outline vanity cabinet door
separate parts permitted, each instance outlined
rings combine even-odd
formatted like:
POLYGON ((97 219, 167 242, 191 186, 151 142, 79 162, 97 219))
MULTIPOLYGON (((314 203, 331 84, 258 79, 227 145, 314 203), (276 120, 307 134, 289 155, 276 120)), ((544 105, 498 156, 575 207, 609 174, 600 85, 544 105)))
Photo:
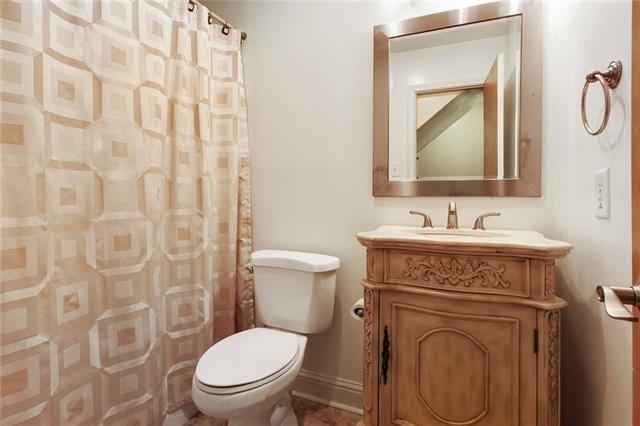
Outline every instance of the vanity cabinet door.
POLYGON ((379 419, 381 425, 492 425, 534 425, 536 421, 536 355, 534 347, 535 309, 527 307, 446 299, 425 295, 383 291, 380 298, 380 350, 379 419), (384 366, 386 357, 388 366, 385 383, 384 366))

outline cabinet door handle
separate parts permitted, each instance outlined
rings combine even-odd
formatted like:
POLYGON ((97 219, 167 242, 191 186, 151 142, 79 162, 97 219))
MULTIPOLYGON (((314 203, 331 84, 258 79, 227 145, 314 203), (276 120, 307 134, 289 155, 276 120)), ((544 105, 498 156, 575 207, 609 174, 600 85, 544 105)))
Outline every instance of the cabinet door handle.
POLYGON ((389 363, 390 353, 390 340, 387 326, 385 326, 383 336, 383 349, 381 355, 382 359, 381 368, 382 383, 385 384, 387 383, 389 363))

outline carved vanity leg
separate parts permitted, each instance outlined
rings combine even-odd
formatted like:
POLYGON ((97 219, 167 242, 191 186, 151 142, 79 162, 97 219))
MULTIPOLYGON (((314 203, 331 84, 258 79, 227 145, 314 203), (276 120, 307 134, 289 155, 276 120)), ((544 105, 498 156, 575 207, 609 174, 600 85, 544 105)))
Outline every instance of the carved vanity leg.
POLYGON ((377 313, 378 309, 379 293, 369 288, 365 288, 364 293, 364 300, 365 308, 364 321, 363 382, 363 389, 364 424, 368 426, 378 425, 378 349, 378 322, 377 313))
POLYGON ((366 287, 366 283, 384 282, 384 250, 368 249, 366 255, 366 277, 364 291, 365 306, 364 327, 363 394, 364 424, 368 426, 378 426, 379 372, 379 292, 366 287))
POLYGON ((560 426, 560 420, 560 310, 553 310, 551 311, 538 311, 539 348, 538 359, 538 426, 560 426))

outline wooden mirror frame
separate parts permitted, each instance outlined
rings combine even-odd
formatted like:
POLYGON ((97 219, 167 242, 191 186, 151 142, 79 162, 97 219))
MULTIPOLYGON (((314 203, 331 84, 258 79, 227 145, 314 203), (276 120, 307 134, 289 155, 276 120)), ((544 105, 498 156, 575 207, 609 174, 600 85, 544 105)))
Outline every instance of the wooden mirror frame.
POLYGON ((542 68, 541 49, 542 31, 541 8, 538 2, 532 1, 506 0, 412 18, 374 27, 374 57, 373 134, 373 196, 387 197, 410 196, 508 196, 539 197, 541 193, 541 98, 542 68), (518 177, 511 179, 491 179, 458 181, 454 180, 422 181, 390 181, 389 176, 389 41, 393 38, 515 16, 521 15, 521 50, 519 156, 518 177))

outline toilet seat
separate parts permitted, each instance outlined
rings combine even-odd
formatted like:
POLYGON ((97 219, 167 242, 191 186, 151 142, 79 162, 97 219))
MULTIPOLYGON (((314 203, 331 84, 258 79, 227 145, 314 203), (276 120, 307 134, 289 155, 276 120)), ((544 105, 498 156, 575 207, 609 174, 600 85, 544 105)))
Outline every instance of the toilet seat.
POLYGON ((286 373, 296 363, 298 356, 296 355, 287 365, 277 372, 269 376, 257 381, 238 386, 226 387, 216 387, 207 385, 198 380, 197 385, 199 389, 206 393, 216 395, 225 395, 244 392, 250 390, 257 388, 273 381, 286 373))
POLYGON ((199 389, 206 393, 223 395, 243 392, 259 387, 276 379, 286 373, 297 362, 299 355, 299 349, 298 336, 293 333, 267 328, 253 328, 230 336, 213 345, 201 358, 197 365, 195 375, 195 383, 199 389))

